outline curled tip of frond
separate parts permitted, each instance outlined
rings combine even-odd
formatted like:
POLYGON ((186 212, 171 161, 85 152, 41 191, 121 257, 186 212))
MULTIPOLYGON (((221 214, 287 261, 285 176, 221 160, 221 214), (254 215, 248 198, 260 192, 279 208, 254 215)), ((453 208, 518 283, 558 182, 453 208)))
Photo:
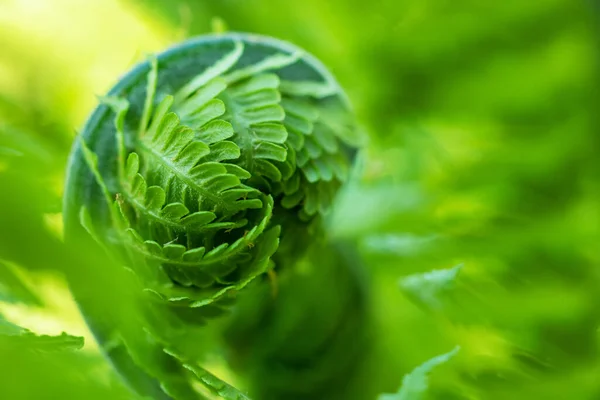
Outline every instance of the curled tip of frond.
MULTIPOLYGON (((328 213, 338 190, 349 178, 355 147, 352 138, 357 130, 336 83, 326 75, 313 80, 293 79, 297 71, 308 66, 304 52, 274 48, 257 61, 256 53, 247 55, 254 44, 235 35, 221 50, 221 56, 211 61, 200 73, 177 85, 164 84, 165 75, 179 73, 176 68, 159 72, 163 59, 149 56, 144 98, 103 96, 98 100, 112 111, 115 149, 111 155, 98 154, 79 136, 82 157, 102 190, 113 228, 101 231, 109 238, 102 238, 94 227, 93 208, 81 208, 80 220, 85 229, 109 251, 114 249, 140 284, 141 294, 147 303, 168 311, 168 317, 186 326, 203 324, 207 319, 225 313, 233 297, 258 277, 272 270, 282 231, 290 220, 310 222, 328 213)), ((246 398, 174 351, 166 354, 178 360, 210 390, 224 398, 246 398)), ((161 379, 162 391, 172 393, 189 390, 178 381, 161 379)), ((170 340, 160 326, 143 327, 157 342, 170 340)))
MULTIPOLYGON (((270 226, 271 215, 279 209, 293 210, 300 220, 308 221, 328 211, 339 187, 348 177, 351 160, 348 137, 355 127, 342 103, 334 101, 338 88, 328 77, 322 81, 283 81, 280 72, 302 60, 303 52, 274 52, 255 62, 243 61, 245 46, 241 40, 235 38, 229 50, 172 94, 161 93, 161 100, 157 101, 159 86, 157 57, 150 57, 144 103, 135 121, 129 114, 131 106, 128 99, 119 97, 103 97, 99 99, 113 111, 117 151, 117 172, 118 192, 110 191, 98 169, 98 157, 81 139, 83 155, 111 207, 111 217, 121 236, 126 257, 132 265, 142 262, 144 268, 136 268, 148 290, 169 305, 196 309, 215 304, 227 293, 237 291, 273 265, 269 258, 277 251, 280 228, 270 226)), ((89 218, 81 218, 91 233, 89 218)))
POLYGON ((145 99, 135 132, 127 132, 132 123, 126 123, 130 105, 126 98, 104 97, 99 100, 110 107, 115 115, 119 193, 110 193, 98 172, 96 155, 83 145, 85 158, 105 193, 107 201, 115 203, 113 217, 122 228, 127 250, 132 258, 155 266, 164 272, 150 289, 169 302, 184 303, 199 306, 211 303, 231 288, 240 288, 240 284, 265 271, 278 240, 269 224, 274 207, 295 210, 299 218, 307 221, 328 211, 338 189, 347 178, 351 160, 348 151, 347 133, 355 128, 344 108, 328 100, 338 89, 328 78, 323 81, 282 81, 279 72, 301 60, 304 52, 275 52, 254 63, 242 62, 245 45, 237 38, 228 51, 171 95, 164 95, 158 103, 155 98, 158 90, 158 59, 150 56, 145 99), (134 148, 125 149, 125 135, 134 136, 134 148), (178 295, 165 293, 172 288, 178 295))

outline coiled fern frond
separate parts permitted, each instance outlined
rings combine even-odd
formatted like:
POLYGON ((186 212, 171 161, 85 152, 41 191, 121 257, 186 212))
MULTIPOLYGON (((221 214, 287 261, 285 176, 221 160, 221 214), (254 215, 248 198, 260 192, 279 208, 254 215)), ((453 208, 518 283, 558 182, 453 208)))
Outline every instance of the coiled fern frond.
POLYGON ((80 234, 82 225, 129 273, 125 279, 131 280, 135 299, 140 305, 132 321, 112 321, 99 311, 86 306, 85 300, 78 301, 89 323, 110 358, 140 394, 159 398, 192 399, 209 395, 195 387, 194 378, 212 394, 228 399, 247 398, 244 394, 223 382, 199 366, 203 346, 195 342, 208 320, 228 312, 238 292, 274 268, 283 269, 294 264, 320 230, 322 216, 327 213, 340 186, 347 180, 357 142, 356 128, 343 93, 321 64, 295 47, 270 39, 248 35, 232 34, 193 40, 166 52, 137 67, 112 90, 91 117, 73 151, 65 200, 66 240, 80 234))

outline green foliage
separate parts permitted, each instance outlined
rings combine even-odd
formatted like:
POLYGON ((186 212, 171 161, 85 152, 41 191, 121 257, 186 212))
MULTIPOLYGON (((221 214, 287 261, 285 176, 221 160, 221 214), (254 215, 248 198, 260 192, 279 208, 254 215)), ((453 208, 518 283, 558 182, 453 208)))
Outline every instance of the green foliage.
POLYGON ((427 308, 436 311, 440 311, 444 304, 445 297, 454 287, 456 278, 463 266, 462 264, 449 269, 443 270, 436 270, 419 274, 415 274, 402 278, 400 282, 400 286, 403 292, 417 303, 422 305, 427 308))
MULTIPOLYGON (((31 313, 52 312, 53 300, 43 293, 40 287, 46 285, 44 275, 56 282, 65 271, 84 272, 85 278, 100 283, 99 277, 87 272, 88 267, 93 266, 90 270, 108 274, 112 272, 111 264, 92 248, 81 246, 68 246, 57 240, 47 225, 43 223, 45 209, 37 203, 46 200, 40 195, 45 192, 39 185, 38 174, 34 180, 38 185, 32 185, 28 169, 16 168, 9 172, 0 174, 0 181, 4 187, 12 187, 11 196, 2 196, 0 203, 13 211, 9 213, 0 213, 0 251, 5 259, 0 265, 1 282, 0 289, 4 316, 0 316, 0 345, 2 380, 0 387, 0 397, 16 399, 41 398, 136 399, 134 395, 122 385, 114 372, 99 353, 83 349, 84 338, 66 333, 38 334, 39 324, 32 326, 33 318, 22 318, 24 323, 15 322, 15 318, 14 307, 26 314, 31 313), (35 252, 25 249, 31 243, 36 243, 35 252)), ((117 294, 117 285, 113 285, 111 295, 104 298, 104 305, 116 310, 120 305, 112 301, 117 294)), ((22 157, 29 160, 33 157, 31 151, 24 151, 22 157)))
POLYGON ((65 10, 60 1, 49 0, 30 8, 18 1, 3 3, 0 29, 0 309, 6 318, 0 328, 14 336, 26 329, 59 338, 63 330, 86 339, 83 350, 36 352, 7 344, 0 354, 0 398, 135 399, 134 390, 150 393, 152 399, 248 395, 258 399, 368 399, 395 391, 402 375, 414 377, 395 397, 415 382, 421 393, 409 397, 439 399, 595 399, 600 397, 598 240, 597 89, 597 8, 594 1, 496 2, 382 1, 367 5, 351 0, 288 2, 260 0, 214 2, 147 0, 113 8, 111 0, 65 10), (129 65, 134 54, 158 50, 187 36, 205 33, 223 21, 234 30, 269 34, 307 48, 331 69, 346 90, 362 128, 349 130, 336 124, 337 107, 321 109, 324 100, 340 91, 336 83, 286 75, 310 56, 286 51, 248 59, 253 43, 230 44, 225 51, 205 51, 213 58, 190 73, 182 63, 180 74, 171 74, 162 57, 151 58, 131 90, 116 91, 99 101, 106 106, 104 143, 82 135, 100 179, 94 180, 85 164, 86 194, 100 201, 69 211, 106 250, 86 241, 85 231, 59 239, 63 175, 74 132, 92 106, 92 93, 100 93, 129 65), (224 191, 247 190, 259 208, 244 208, 243 217, 169 197, 166 182, 151 181, 170 172, 146 170, 149 158, 135 139, 151 124, 163 99, 180 94, 167 111, 178 116, 177 126, 191 126, 194 112, 198 123, 215 118, 193 133, 194 146, 211 151, 218 159, 207 162, 217 175, 228 175, 224 191), (273 201, 273 215, 246 254, 275 251, 263 272, 245 285, 234 275, 224 285, 213 279, 192 282, 182 256, 190 249, 181 232, 201 238, 213 234, 215 243, 185 257, 202 257, 225 242, 228 248, 268 215, 269 194, 273 201), (416 376, 408 371, 431 356, 460 343, 460 359, 435 369, 423 390, 424 369, 416 376), (357 169, 347 164, 344 143, 360 143, 355 133, 365 130, 370 140, 357 169), (94 338, 67 306, 52 301, 74 296, 82 306, 94 338), (269 118, 249 141, 240 141, 235 132, 256 118, 269 118), (233 122, 229 108, 246 109, 250 101, 267 108, 233 122), (260 75, 258 93, 236 91, 260 75), (359 282, 369 302, 360 302, 348 281, 359 282), (179 108, 194 97, 204 110, 179 108), (345 276, 346 265, 355 265, 359 278, 345 276), (110 217, 122 224, 122 229, 108 229, 110 217), (183 243, 158 240, 171 234, 183 243), (121 375, 129 376, 130 387, 124 387, 121 375), (335 144, 327 132, 335 125, 335 144), (168 273, 161 266, 176 261, 168 273), (462 262, 464 269, 445 269, 462 262), (224 380, 241 389, 232 392, 224 380))
POLYGON ((22 303, 39 306, 41 305, 41 301, 32 288, 20 278, 20 273, 17 267, 1 260, 0 261, 0 301, 12 303, 22 303))
POLYGON ((8 322, 0 318, 0 341, 2 348, 9 347, 21 349, 22 351, 43 352, 56 352, 78 350, 83 347, 83 338, 71 336, 63 332, 60 336, 38 335, 27 330, 19 327, 8 322))
POLYGON ((424 399, 429 386, 428 382, 431 371, 440 365, 447 362, 458 353, 460 348, 458 347, 449 352, 435 357, 423 363, 408 374, 404 376, 400 390, 395 394, 386 394, 379 396, 378 400, 417 400, 424 399))

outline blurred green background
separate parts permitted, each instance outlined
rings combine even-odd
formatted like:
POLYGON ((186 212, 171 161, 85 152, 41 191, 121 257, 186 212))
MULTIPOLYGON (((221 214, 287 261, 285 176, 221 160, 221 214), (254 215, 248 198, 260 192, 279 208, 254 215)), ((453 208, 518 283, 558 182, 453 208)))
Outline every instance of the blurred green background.
MULTIPOLYGON (((599 5, 593 1, 559 0, 487 2, 468 0, 306 0, 302 1, 270 0, 0 0, 0 315, 0 398, 130 398, 97 350, 59 272, 85 265, 84 249, 66 248, 61 241, 60 203, 67 157, 75 135, 101 96, 136 62, 190 36, 227 30, 261 33, 290 41, 314 54, 328 66, 348 93, 362 127, 369 137, 359 180, 340 197, 330 225, 330 234, 356 244, 368 271, 373 302, 375 351, 365 363, 367 382, 379 392, 396 392, 404 375, 429 358, 461 345, 459 355, 433 372, 428 399, 600 399, 600 179, 600 139, 597 128, 599 5), (82 351, 75 353, 29 352, 27 343, 14 343, 15 324, 41 334, 67 333, 87 338, 82 351), (461 265, 457 278, 447 285, 408 281, 402 277, 461 265)), ((225 378, 231 374, 217 359, 214 367, 225 378)))

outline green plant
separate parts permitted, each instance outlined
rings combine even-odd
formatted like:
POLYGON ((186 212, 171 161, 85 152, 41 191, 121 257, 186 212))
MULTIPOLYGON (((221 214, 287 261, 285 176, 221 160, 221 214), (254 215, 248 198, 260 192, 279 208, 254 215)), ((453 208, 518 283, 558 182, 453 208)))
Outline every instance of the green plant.
MULTIPOLYGON (((137 290, 118 257, 112 260, 93 243, 82 242, 88 234, 70 231, 67 243, 61 241, 60 207, 66 158, 82 119, 95 106, 92 94, 102 92, 142 52, 226 25, 236 30, 264 33, 286 39, 311 51, 333 71, 350 98, 358 120, 371 136, 359 181, 338 193, 325 233, 345 240, 341 250, 356 250, 369 279, 354 279, 368 287, 369 328, 367 357, 350 356, 363 372, 335 380, 330 368, 317 374, 332 384, 315 390, 314 380, 298 368, 278 371, 272 367, 305 354, 324 332, 323 325, 291 323, 337 301, 365 301, 346 289, 335 290, 331 279, 303 273, 306 266, 327 264, 315 249, 296 259, 302 268, 276 262, 275 275, 261 275, 240 292, 228 315, 210 319, 192 335, 202 366, 258 400, 274 380, 300 397, 298 385, 325 398, 372 399, 384 391, 384 398, 473 399, 600 399, 600 343, 598 223, 597 106, 594 84, 597 78, 597 13, 590 2, 558 0, 539 2, 373 2, 368 4, 342 0, 290 2, 270 0, 221 1, 172 0, 71 2, 14 0, 0 4, 0 297, 0 399, 136 399, 110 364, 125 347, 110 329, 103 338, 101 326, 137 326, 145 302, 130 295, 137 290), (108 357, 102 357, 63 285, 62 274, 66 275, 108 357), (462 349, 443 366, 436 361, 456 344, 462 349), (348 386, 369 389, 366 393, 340 392, 348 386), (293 351, 300 337, 306 343, 293 351)), ((322 269, 340 280, 351 263, 345 262, 322 269)), ((336 358, 304 357, 312 363, 336 358)), ((138 83, 142 91, 146 84, 145 70, 138 83)), ((275 259, 285 247, 283 237, 275 259)))
POLYGON ((82 281, 72 276, 71 287, 85 316, 105 353, 139 394, 159 398, 192 399, 215 395, 229 400, 248 397, 201 366, 205 352, 223 336, 232 353, 231 363, 249 371, 251 392, 262 398, 330 398, 343 395, 334 382, 349 377, 362 346, 360 338, 365 324, 364 297, 355 261, 349 257, 350 251, 329 241, 322 228, 337 191, 348 180, 359 139, 344 93, 320 63, 293 46, 267 38, 238 34, 202 38, 180 45, 139 66, 121 80, 93 114, 75 146, 69 167, 64 209, 66 241, 83 241, 82 226, 121 268, 112 279, 122 281, 122 290, 115 295, 126 312, 98 308, 98 297, 104 296, 100 284, 94 295, 82 281), (221 329, 213 319, 228 313, 236 297, 244 297, 221 329))

